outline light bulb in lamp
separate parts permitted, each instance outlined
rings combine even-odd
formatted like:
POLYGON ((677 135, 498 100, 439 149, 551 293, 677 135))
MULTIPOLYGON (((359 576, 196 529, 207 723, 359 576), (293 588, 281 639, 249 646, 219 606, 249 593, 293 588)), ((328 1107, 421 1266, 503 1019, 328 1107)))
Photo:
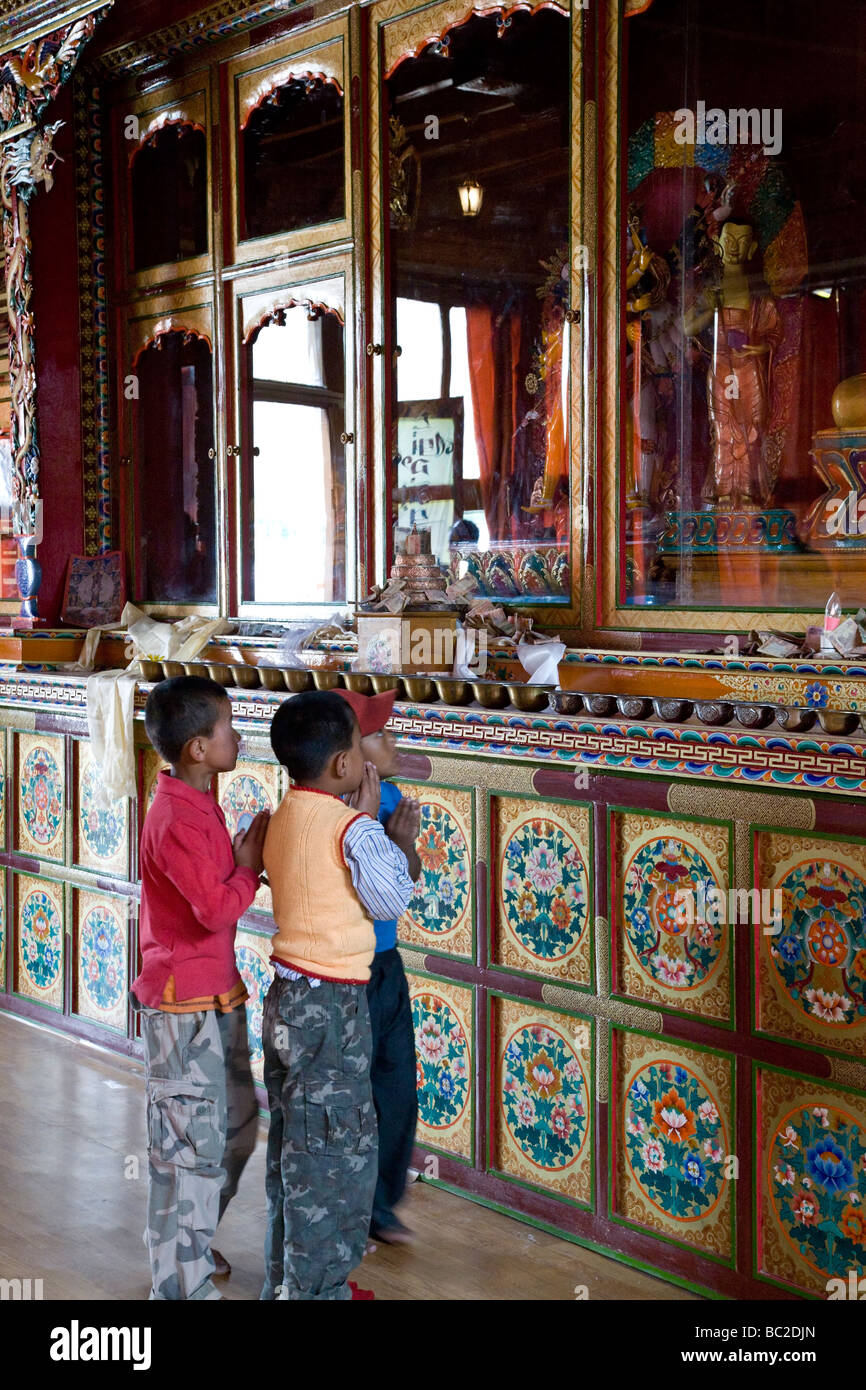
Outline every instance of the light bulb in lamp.
POLYGON ((458 193, 463 214, 468 217, 474 217, 479 214, 482 206, 484 191, 480 184, 475 179, 466 179, 458 187, 458 193))

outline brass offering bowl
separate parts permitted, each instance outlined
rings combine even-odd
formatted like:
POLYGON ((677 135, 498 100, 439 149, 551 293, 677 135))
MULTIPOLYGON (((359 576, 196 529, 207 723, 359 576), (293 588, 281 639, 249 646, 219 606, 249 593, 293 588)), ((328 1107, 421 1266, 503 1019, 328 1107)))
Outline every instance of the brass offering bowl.
POLYGON ((342 683, 341 673, 332 669, 322 668, 317 668, 312 671, 313 681, 317 690, 322 691, 330 691, 340 687, 342 683))
POLYGON ((228 664, 219 662, 207 662, 206 667, 207 673, 211 679, 225 687, 234 685, 234 680, 232 671, 228 664))
POLYGON ((403 676, 403 683, 407 698, 412 701, 419 702, 428 702, 436 698, 436 688, 433 680, 429 677, 413 676, 403 676))
POLYGON ((303 668, 282 668, 281 673, 285 687, 292 693, 301 693, 314 688, 313 675, 310 670, 303 668))
POLYGON ((435 683, 440 699, 450 705, 465 705, 471 702, 473 697, 471 684, 465 680, 449 679, 436 679, 435 683))
POLYGON ((165 679, 171 679, 182 676, 186 674, 184 663, 173 660, 166 660, 161 663, 165 679))
POLYGON ((207 665, 204 662, 194 661, 182 663, 186 675, 191 676, 195 676, 207 678, 209 674, 207 665))
POLYGON ((236 687, 244 689, 254 689, 260 686, 259 668, 245 664, 233 664, 228 667, 231 677, 231 684, 236 687))
POLYGON ((518 684, 507 684, 508 695, 511 702, 520 712, 539 712, 549 708, 551 695, 553 687, 518 684))
POLYGON ((286 688, 286 684, 282 670, 278 668, 270 666, 260 666, 258 670, 264 688, 270 691, 275 691, 284 692, 286 688))
POLYGON ((476 701, 485 708, 492 709, 500 709, 505 707, 509 702, 508 692, 505 686, 497 682, 478 681, 472 683, 472 689, 476 701))
POLYGON ((391 674, 371 674, 370 678, 376 694, 381 694, 392 690, 396 690, 398 699, 402 697, 403 682, 399 676, 391 674))
POLYGON ((163 663, 160 661, 142 658, 140 664, 143 677, 146 681, 153 682, 160 682, 164 679, 163 667, 163 663))
POLYGON ((373 683, 369 674, 360 672, 344 672, 343 677, 346 688, 352 692, 370 696, 373 692, 373 683))
POLYGON ((818 710, 818 718, 823 731, 832 735, 847 735, 853 732, 859 722, 859 715, 853 712, 825 710, 818 710))

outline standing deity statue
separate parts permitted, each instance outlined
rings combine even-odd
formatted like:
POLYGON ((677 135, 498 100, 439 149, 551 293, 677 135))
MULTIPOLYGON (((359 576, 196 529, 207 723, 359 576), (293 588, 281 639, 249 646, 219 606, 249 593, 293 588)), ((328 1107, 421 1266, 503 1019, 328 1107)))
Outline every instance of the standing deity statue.
POLYGON ((767 461, 767 448, 773 356, 782 339, 782 321, 775 299, 767 292, 753 292, 745 270, 758 248, 751 225, 729 221, 722 227, 718 242, 722 268, 721 283, 715 291, 700 298, 685 317, 683 327, 688 337, 697 337, 713 325, 707 377, 707 400, 712 442, 712 458, 702 493, 704 502, 714 509, 723 510, 735 507, 758 510, 770 502, 773 485, 772 471, 767 461))
POLYGON ((667 408, 665 402, 673 397, 673 378, 677 370, 681 351, 676 317, 668 296, 671 274, 668 262, 645 244, 641 237, 639 220, 636 211, 630 214, 627 246, 629 257, 626 268, 627 316, 626 337, 629 350, 626 363, 631 405, 626 417, 626 465, 627 507, 636 527, 640 530, 657 499, 657 486, 667 461, 668 445, 667 408))

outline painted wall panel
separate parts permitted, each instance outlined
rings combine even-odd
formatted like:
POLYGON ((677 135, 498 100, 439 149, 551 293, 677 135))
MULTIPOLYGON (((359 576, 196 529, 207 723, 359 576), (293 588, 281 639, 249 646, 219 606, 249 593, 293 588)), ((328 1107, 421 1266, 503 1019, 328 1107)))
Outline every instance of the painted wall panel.
POLYGON ((270 963, 270 937, 244 930, 239 930, 236 937, 235 950, 237 965, 249 995, 246 1006, 248 1035, 251 1064, 254 1078, 259 1084, 263 1084, 262 1013, 265 998, 273 977, 273 969, 270 963))
POLYGON ((128 1021, 129 951, 129 900, 99 892, 82 891, 76 891, 73 913, 75 928, 75 974, 74 1011, 81 1016, 126 1033, 128 1021))
MULTIPOLYGON (((237 767, 232 772, 223 774, 218 779, 218 800, 224 814, 229 833, 232 837, 240 831, 247 829, 256 814, 262 810, 275 811, 281 799, 284 773, 279 765, 267 762, 239 760, 237 767)), ((273 904, 271 889, 263 884, 257 892, 253 906, 254 910, 271 913, 273 904)))
POLYGON ((755 1195, 758 1237, 757 1272, 785 1285, 827 1297, 834 1291, 827 1281, 837 1279, 847 1286, 852 1272, 856 1281, 866 1276, 866 1094, 842 1090, 771 1068, 756 1067, 758 1154, 755 1195))
POLYGON ((587 806, 504 796, 491 797, 493 858, 492 911, 492 958, 505 968, 590 986, 592 977, 592 947, 589 923, 592 898, 592 844, 591 809, 587 806))
POLYGON ((593 1051, 591 1022, 524 1002, 497 997, 492 1000, 493 1028, 491 1054, 492 1089, 490 1151, 490 1166, 531 1186, 563 1196, 585 1206, 592 1206, 593 1182, 593 1051))
POLYGON ((17 957, 16 955, 15 989, 17 993, 56 1010, 62 1010, 64 1001, 64 947, 65 907, 63 886, 50 880, 24 875, 15 875, 17 957))
POLYGON ((419 1144, 444 1151, 472 1161, 474 1153, 474 1093, 475 1071, 474 990, 450 981, 408 973, 416 1046, 416 1075, 419 1109, 417 1140, 419 1144))
POLYGON ((863 1056, 866 1049, 866 843, 761 830, 755 834, 756 883, 759 888, 781 892, 782 929, 777 935, 756 934, 758 961, 756 1000, 756 1026, 762 1031, 817 1047, 863 1056))
POLYGON ((18 763, 17 786, 16 848, 25 854, 62 863, 65 850, 65 812, 66 804, 64 739, 55 735, 23 733, 17 735, 17 751, 18 763))
POLYGON ((128 824, 129 802, 123 798, 104 804, 100 796, 99 769, 92 756, 89 742, 75 741, 76 777, 76 823, 74 861, 82 866, 125 879, 129 872, 128 824))
POLYGON ((732 1008, 730 930, 727 924, 727 891, 730 885, 731 828, 708 821, 679 819, 637 811, 616 811, 611 818, 612 909, 615 947, 614 992, 708 1019, 728 1021, 732 1008), (713 890, 721 895, 721 910, 704 909, 701 903, 713 904, 713 890), (687 897, 693 906, 689 920, 687 897))
POLYGON ((611 1132, 612 1214, 657 1235, 727 1260, 733 1255, 733 1184, 726 1175, 734 1130, 734 1060, 714 1051, 671 1044, 665 1040, 614 1029, 611 1132))
POLYGON ((412 898, 398 925, 398 940, 434 952, 470 959, 474 956, 474 841, 472 792, 462 790, 398 782, 401 792, 421 802, 421 830, 417 845, 422 870, 412 898))

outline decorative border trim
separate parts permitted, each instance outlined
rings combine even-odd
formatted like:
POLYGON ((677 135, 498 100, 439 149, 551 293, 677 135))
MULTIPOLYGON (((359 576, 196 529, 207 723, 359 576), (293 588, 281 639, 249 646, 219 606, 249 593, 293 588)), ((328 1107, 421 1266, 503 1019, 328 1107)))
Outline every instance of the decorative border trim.
POLYGON ((75 170, 79 277, 79 356, 81 387, 81 432, 84 520, 84 548, 86 554, 105 553, 113 548, 112 497, 110 465, 110 402, 108 353, 105 200, 106 196, 103 165, 104 127, 99 84, 77 73, 74 83, 75 170))
POLYGON ((776 735, 734 734, 706 728, 677 732, 676 728, 627 723, 538 717, 533 719, 397 705, 390 725, 405 746, 494 757, 513 756, 644 775, 698 777, 759 786, 792 786, 844 792, 866 792, 866 745, 827 738, 798 738, 776 735))
POLYGON ((194 50, 215 40, 227 37, 253 27, 266 20, 283 16, 297 5, 298 0, 270 0, 266 3, 251 5, 243 0, 219 0, 184 19, 135 41, 120 46, 100 55, 97 62, 100 73, 114 75, 139 74, 163 64, 166 60, 194 50))

